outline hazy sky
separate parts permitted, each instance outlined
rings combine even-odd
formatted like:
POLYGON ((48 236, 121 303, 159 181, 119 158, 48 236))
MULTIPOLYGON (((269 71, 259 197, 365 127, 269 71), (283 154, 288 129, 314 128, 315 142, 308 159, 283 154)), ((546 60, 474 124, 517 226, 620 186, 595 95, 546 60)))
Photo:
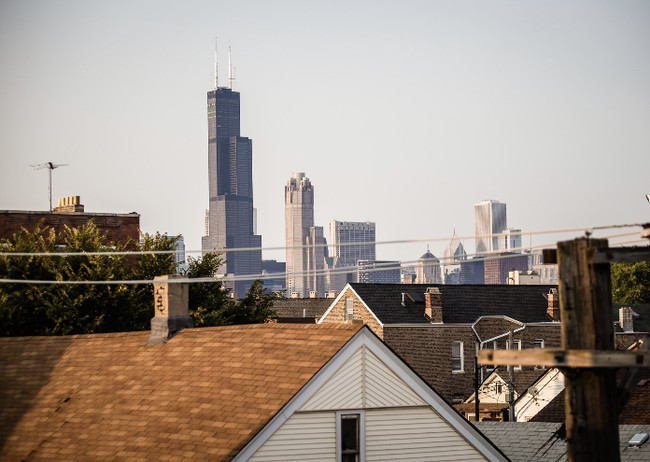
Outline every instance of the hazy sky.
MULTIPOLYGON (((227 47, 231 39, 236 90, 241 92, 241 135, 253 139, 254 189, 258 226, 265 247, 284 246, 284 186, 293 172, 304 171, 315 187, 315 222, 326 229, 330 220, 376 221, 378 240, 423 239, 474 232, 473 203, 495 198, 508 205, 508 225, 529 231, 650 221, 650 207, 643 196, 650 192, 650 2, 644 1, 145 1, 58 1, 0 0, 0 210, 44 210, 48 208, 47 170, 33 170, 29 165, 48 161, 71 164, 54 171, 54 198, 80 194, 87 212, 139 212, 144 232, 183 233, 188 250, 199 250, 208 198, 206 91, 210 89, 215 35, 219 40, 221 83, 227 82, 227 47)), ((426 244, 378 246, 377 258, 413 260, 426 251, 426 244)), ((440 257, 446 244, 434 242, 430 250, 440 257)), ((540 236, 532 244, 554 242, 554 237, 540 236)), ((263 257, 284 259, 283 252, 266 252, 263 257)), ((465 240, 467 251, 474 251, 474 242, 465 240)))

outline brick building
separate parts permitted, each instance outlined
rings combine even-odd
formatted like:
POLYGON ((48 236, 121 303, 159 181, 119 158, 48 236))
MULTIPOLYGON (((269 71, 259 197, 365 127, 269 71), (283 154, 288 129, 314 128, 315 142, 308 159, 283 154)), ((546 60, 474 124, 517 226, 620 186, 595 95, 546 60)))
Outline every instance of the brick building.
POLYGON ((134 245, 139 242, 140 222, 140 215, 134 212, 128 214, 106 213, 88 213, 84 211, 84 207, 80 202, 78 195, 70 198, 59 199, 59 204, 53 212, 45 211, 24 211, 0 210, 0 239, 12 239, 14 234, 19 233, 23 228, 31 231, 40 224, 54 229, 57 234, 63 232, 66 226, 72 228, 84 226, 92 220, 97 227, 107 234, 108 241, 124 244, 130 243, 134 245))
MULTIPOLYGON (((395 351, 425 380, 450 402, 462 402, 473 393, 474 359, 477 349, 510 349, 509 332, 513 332, 513 348, 521 349, 538 347, 549 348, 560 347, 560 324, 557 320, 557 301, 556 286, 454 285, 348 284, 320 319, 319 323, 343 323, 364 322, 395 351)), ((481 370, 484 379, 493 370, 481 370)), ((526 372, 526 368, 515 372, 515 382, 518 374, 526 372)))

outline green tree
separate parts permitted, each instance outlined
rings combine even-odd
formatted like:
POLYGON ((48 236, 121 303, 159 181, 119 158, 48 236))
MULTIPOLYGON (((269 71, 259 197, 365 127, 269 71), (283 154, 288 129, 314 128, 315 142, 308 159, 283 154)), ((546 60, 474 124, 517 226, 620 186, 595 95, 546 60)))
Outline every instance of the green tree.
MULTIPOLYGON (((168 253, 125 256, 111 253, 133 247, 133 243, 118 245, 108 241, 107 236, 92 222, 77 228, 65 228, 64 232, 58 234, 51 228, 40 225, 30 232, 24 229, 10 240, 0 242, 4 253, 51 253, 53 256, 0 256, 0 279, 16 280, 69 281, 81 284, 46 284, 0 283, 0 336, 55 335, 148 330, 153 312, 153 284, 88 284, 83 281, 107 281, 152 280, 155 276, 173 274, 176 268, 173 254, 168 253), (74 254, 66 256, 56 255, 62 251, 74 254), (96 256, 91 253, 109 253, 96 256)), ((265 291, 260 281, 255 282, 245 297, 239 301, 233 300, 220 281, 190 284, 190 312, 196 327, 235 324, 264 322, 272 315, 271 304, 276 295, 265 291)), ((186 276, 192 278, 213 277, 223 262, 219 255, 207 254, 200 259, 190 259, 186 276)), ((177 238, 157 233, 153 235, 143 234, 137 248, 146 251, 169 251, 175 249, 177 238)))
MULTIPOLYGON (((266 321, 275 314, 271 308, 273 301, 279 295, 265 290, 261 281, 255 281, 243 299, 236 301, 231 298, 229 292, 220 281, 189 284, 189 311, 196 327, 259 323, 266 321)), ((213 277, 224 261, 218 254, 208 253, 200 259, 189 259, 186 275, 191 278, 213 277)))
POLYGON ((636 304, 646 304, 650 303, 650 262, 625 263, 616 263, 611 265, 612 297, 612 302, 619 305, 636 304))

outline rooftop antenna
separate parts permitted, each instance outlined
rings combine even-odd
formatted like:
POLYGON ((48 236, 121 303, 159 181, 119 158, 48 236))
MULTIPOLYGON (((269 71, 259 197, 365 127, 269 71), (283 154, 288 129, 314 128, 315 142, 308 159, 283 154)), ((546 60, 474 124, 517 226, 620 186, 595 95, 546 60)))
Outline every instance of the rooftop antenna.
POLYGON ((232 70, 231 47, 230 42, 229 43, 228 55, 229 73, 229 88, 232 90, 233 77, 232 70))
POLYGON ((57 168, 63 166, 67 166, 70 164, 55 164, 51 162, 46 163, 31 165, 34 169, 45 169, 45 168, 49 169, 49 211, 51 212, 53 211, 52 202, 52 171, 57 168))
POLYGON ((217 39, 215 36, 215 48, 214 55, 215 53, 214 73, 214 90, 218 90, 218 62, 217 43, 217 39))

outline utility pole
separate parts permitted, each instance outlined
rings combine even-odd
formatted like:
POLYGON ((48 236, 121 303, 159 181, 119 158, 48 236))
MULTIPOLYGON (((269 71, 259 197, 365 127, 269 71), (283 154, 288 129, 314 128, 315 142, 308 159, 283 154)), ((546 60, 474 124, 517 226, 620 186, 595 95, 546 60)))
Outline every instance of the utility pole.
MULTIPOLYGON (((514 400, 515 402, 514 373, 514 366, 510 365, 508 366, 509 378, 508 388, 509 410, 509 421, 514 422, 516 421, 514 400)), ((510 330, 509 335, 509 340, 508 344, 510 350, 514 349, 513 332, 514 331, 510 330)))
MULTIPOLYGON (((565 375, 565 417, 567 437, 567 456, 569 462, 579 462, 597 460, 620 461, 618 427, 617 390, 615 376, 616 369, 624 367, 633 369, 650 367, 650 351, 615 351, 611 315, 611 295, 610 262, 625 262, 650 261, 650 247, 618 248, 609 248, 606 239, 593 239, 588 237, 558 243, 557 249, 544 250, 544 261, 548 263, 558 263, 562 340, 562 349, 531 349, 518 351, 486 350, 479 352, 478 361, 480 365, 513 365, 532 366, 538 365, 561 368, 565 375)), ((644 224, 641 237, 650 239, 650 224, 644 224)), ((629 396, 633 388, 633 383, 626 392, 629 396)))
MULTIPOLYGON (((596 254, 607 254, 608 244, 607 239, 592 239, 588 237, 558 243, 557 248, 561 318, 562 344, 564 350, 614 351, 613 328, 611 317, 611 287, 609 262, 596 263, 596 254)), ((567 451, 569 461, 605 460, 620 461, 616 391, 615 368, 572 368, 565 370, 567 451)))

